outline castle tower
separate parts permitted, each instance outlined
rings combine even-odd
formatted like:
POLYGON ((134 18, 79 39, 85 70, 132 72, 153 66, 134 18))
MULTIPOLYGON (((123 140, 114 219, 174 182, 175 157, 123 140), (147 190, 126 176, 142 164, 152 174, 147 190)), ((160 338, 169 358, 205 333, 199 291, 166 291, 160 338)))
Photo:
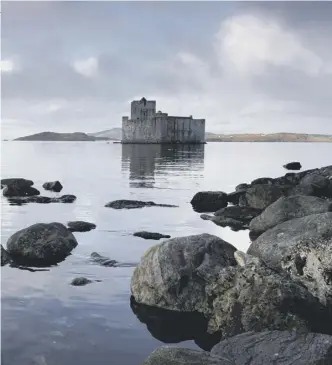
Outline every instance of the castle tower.
POLYGON ((135 121, 136 120, 144 121, 149 119, 153 117, 155 115, 156 111, 156 101, 149 101, 147 100, 143 97, 141 100, 137 101, 132 101, 131 106, 131 120, 135 121))

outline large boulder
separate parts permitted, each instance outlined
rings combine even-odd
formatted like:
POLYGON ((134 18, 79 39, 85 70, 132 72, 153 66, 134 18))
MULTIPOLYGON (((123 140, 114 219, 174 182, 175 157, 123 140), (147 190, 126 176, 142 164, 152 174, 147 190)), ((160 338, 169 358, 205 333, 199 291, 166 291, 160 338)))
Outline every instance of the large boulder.
POLYGON ((60 192, 63 188, 62 184, 58 181, 55 181, 51 182, 46 182, 43 184, 43 188, 46 190, 57 192, 60 192))
POLYGON ((226 193, 219 191, 203 191, 195 194, 190 203, 196 212, 214 212, 218 210, 227 206, 228 202, 228 197, 226 193))
POLYGON ((327 177, 315 172, 307 175, 303 177, 300 181, 298 186, 296 187, 295 192, 299 194, 316 196, 321 197, 332 197, 332 181, 327 177))
POLYGON ((168 240, 149 249, 142 258, 140 263, 136 268, 133 274, 131 282, 131 292, 137 302, 166 309, 191 312, 196 311, 203 312, 206 302, 205 292, 207 283, 217 277, 220 270, 225 267, 236 265, 234 254, 236 250, 232 245, 215 236, 207 234, 202 234, 183 237, 179 237, 168 240))
POLYGON ((3 196, 8 197, 27 197, 39 195, 40 193, 38 190, 33 187, 29 186, 12 185, 8 185, 4 187, 3 192, 3 196))
POLYGON ((205 293, 206 298, 205 315, 209 320, 208 332, 212 333, 217 331, 221 332, 223 338, 231 337, 235 335, 253 330, 257 332, 269 330, 274 330, 316 332, 332 334, 332 314, 330 309, 322 304, 302 285, 292 280, 285 274, 279 273, 269 268, 260 259, 245 254, 236 252, 235 256, 239 265, 220 270, 218 279, 210 283, 207 287, 205 293))
POLYGON ((32 180, 28 180, 23 178, 9 178, 5 179, 1 179, 1 186, 10 186, 25 187, 29 187, 35 184, 34 183, 32 180))
POLYGON ((54 223, 38 223, 23 229, 13 234, 7 241, 7 250, 14 260, 16 262, 29 266, 47 266, 55 264, 64 260, 78 244, 74 236, 65 226, 60 223, 52 222, 54 223))
POLYGON ((251 244, 248 250, 249 254, 259 257, 270 267, 275 270, 281 271, 285 270, 290 274, 293 279, 301 281, 309 290, 312 294, 316 296, 324 303, 332 303, 332 211, 327 213, 315 214, 290 220, 282 223, 267 231, 251 244))
POLYGON ((241 206, 245 206, 250 207, 255 209, 259 209, 263 210, 268 206, 284 195, 282 190, 277 186, 269 184, 258 184, 252 186, 246 190, 245 194, 240 197, 239 204, 241 206))
POLYGON ((279 224, 285 221, 309 215, 327 212, 332 210, 332 202, 317 197, 309 196, 300 196, 282 197, 270 205, 259 215, 251 220, 249 227, 250 231, 258 235, 279 224))
MULTIPOLYGON (((220 362, 217 364, 252 365, 319 365, 332 365, 332 336, 315 333, 304 333, 280 331, 274 331, 254 332, 250 332, 244 333, 222 341, 213 348, 210 356, 222 359, 229 362, 220 362)), ((161 356, 162 351, 158 352, 161 356)))

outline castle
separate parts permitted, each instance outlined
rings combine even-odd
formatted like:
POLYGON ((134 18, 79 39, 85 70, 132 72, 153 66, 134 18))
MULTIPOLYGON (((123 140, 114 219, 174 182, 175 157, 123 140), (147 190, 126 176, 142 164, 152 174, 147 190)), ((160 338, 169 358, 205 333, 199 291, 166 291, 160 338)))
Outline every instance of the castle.
POLYGON ((154 143, 159 144, 163 143, 167 144, 180 143, 186 144, 205 143, 205 119, 193 119, 192 116, 186 117, 174 116, 170 116, 166 113, 156 112, 156 101, 148 101, 144 97, 138 101, 132 101, 131 106, 131 119, 126 116, 122 117, 122 143, 154 143))

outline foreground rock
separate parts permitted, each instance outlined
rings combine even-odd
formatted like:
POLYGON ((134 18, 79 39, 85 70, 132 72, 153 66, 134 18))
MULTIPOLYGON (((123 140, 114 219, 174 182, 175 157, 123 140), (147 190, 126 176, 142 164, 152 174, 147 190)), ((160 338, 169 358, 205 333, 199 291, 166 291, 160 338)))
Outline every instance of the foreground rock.
POLYGON ((92 281, 84 277, 76 277, 78 278, 74 278, 71 283, 72 286, 84 286, 90 283, 92 283, 92 281))
POLYGON ((92 223, 81 221, 72 221, 67 223, 68 229, 72 232, 86 232, 96 228, 96 225, 92 223))
MULTIPOLYGON (((229 364, 240 365, 275 365, 279 364, 286 365, 317 365, 319 364, 332 365, 332 336, 315 333, 303 333, 279 331, 266 331, 257 333, 253 332, 248 332, 228 339, 221 342, 212 349, 211 355, 227 360, 229 364)), ((228 364, 222 362, 218 364, 228 364)))
POLYGON ((11 263, 12 260, 10 254, 6 251, 2 245, 1 246, 1 266, 4 266, 10 263, 11 263))
POLYGON ((142 365, 280 365, 332 365, 332 336, 314 333, 300 334, 302 333, 279 331, 266 331, 264 332, 248 332, 220 342, 212 349, 211 353, 184 348, 164 347, 155 350, 142 365))
POLYGON ((43 188, 46 190, 57 192, 60 192, 63 188, 62 184, 58 181, 55 181, 51 182, 46 182, 43 184, 43 188))
POLYGON ((257 217, 263 210, 246 207, 234 206, 230 206, 225 208, 221 209, 214 213, 214 217, 206 214, 202 214, 201 218, 205 220, 210 220, 219 226, 224 227, 230 227, 232 230, 237 231, 243 229, 249 229, 249 224, 253 218, 257 217))
POLYGON ((107 207, 115 209, 136 209, 146 207, 177 207, 179 206, 173 205, 163 204, 159 204, 152 202, 148 201, 148 202, 143 201, 129 200, 115 200, 117 201, 113 201, 106 204, 105 207, 107 207))
POLYGON ((332 205, 331 201, 312 196, 300 196, 282 197, 270 205, 258 216, 251 221, 249 227, 251 232, 253 232, 256 236, 279 224, 289 220, 315 214, 327 212, 332 210, 332 205))
POLYGON ((172 310, 185 311, 193 311, 201 309, 205 301, 205 286, 211 277, 215 277, 222 268, 231 265, 237 265, 234 256, 235 248, 230 244, 215 236, 207 234, 189 236, 174 238, 154 246, 148 250, 142 258, 140 263, 135 270, 131 282, 131 288, 132 294, 137 302, 172 310))
POLYGON ((9 203, 12 205, 22 205, 30 203, 48 204, 49 203, 72 203, 76 200, 76 196, 72 195, 64 195, 59 197, 53 198, 42 196, 21 197, 14 197, 8 198, 9 203))
POLYGON ((172 237, 168 235, 164 235, 159 233, 143 231, 141 231, 133 234, 133 236, 134 236, 146 239, 158 240, 164 238, 168 238, 172 237))
POLYGON ((219 191, 202 191, 204 192, 199 192, 195 194, 190 203, 195 211, 200 213, 203 212, 214 212, 218 210, 227 206, 228 202, 228 197, 226 193, 219 191))
POLYGON ((302 166, 300 162, 292 162, 285 164, 283 167, 288 170, 299 170, 303 167, 302 166))
POLYGON ((332 303, 332 212, 315 214, 304 217, 291 220, 280 224, 262 234, 259 238, 252 243, 248 250, 249 254, 259 257, 270 267, 275 270, 282 271, 287 271, 293 279, 301 281, 307 287, 311 293, 319 298, 324 303, 332 303))
POLYGON ((72 233, 62 224, 53 222, 54 223, 38 223, 21 230, 12 235, 7 242, 7 250, 15 262, 28 266, 47 266, 56 264, 64 260, 78 244, 72 233))

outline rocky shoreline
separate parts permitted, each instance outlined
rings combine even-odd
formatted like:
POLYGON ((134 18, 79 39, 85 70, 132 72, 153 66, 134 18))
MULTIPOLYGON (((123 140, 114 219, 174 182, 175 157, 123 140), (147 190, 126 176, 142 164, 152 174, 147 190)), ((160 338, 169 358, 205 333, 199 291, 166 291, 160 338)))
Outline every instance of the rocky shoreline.
MULTIPOLYGON (((261 177, 249 183, 240 183, 233 192, 212 191, 198 192, 191 200, 192 207, 203 219, 234 230, 249 230, 251 243, 246 253, 239 251, 231 244, 214 235, 204 234, 167 239, 151 247, 144 255, 134 271, 131 281, 131 308, 140 321, 146 324, 151 333, 165 342, 178 342, 192 339, 205 351, 163 347, 154 351, 144 364, 165 365, 248 365, 319 365, 332 365, 332 166, 298 172, 289 172, 279 178, 261 177)), ((68 223, 67 227, 60 223, 39 223, 16 232, 8 240, 6 249, 1 246, 1 265, 46 267, 60 263, 74 250, 78 243, 72 232, 84 232, 97 228, 94 223, 77 221, 68 223)), ((36 203, 41 197, 30 179, 7 179, 1 181, 4 197, 21 201, 29 199, 36 203)), ((173 205, 131 200, 118 200, 105 204, 106 208, 121 209, 137 209, 149 207, 177 207, 173 205)), ((89 259, 94 263, 102 266, 115 267, 126 265, 93 252, 89 259)), ((150 239, 159 239, 169 237, 155 232, 135 232, 134 236, 150 239)), ((72 281, 73 286, 81 286, 93 282, 80 276, 72 281)), ((44 188, 53 191, 61 190, 58 182, 44 184, 44 188)), ((299 170, 299 164, 288 165, 284 168, 294 167, 299 170)))

